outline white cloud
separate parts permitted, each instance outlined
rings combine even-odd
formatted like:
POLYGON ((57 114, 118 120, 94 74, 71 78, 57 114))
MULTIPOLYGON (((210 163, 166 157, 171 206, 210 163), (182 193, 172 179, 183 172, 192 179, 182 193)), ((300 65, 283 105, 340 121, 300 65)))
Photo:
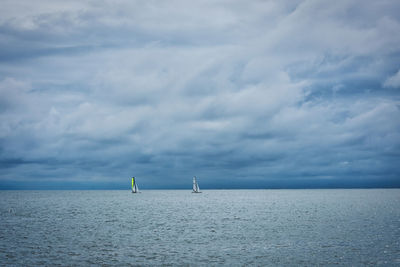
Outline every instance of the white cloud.
POLYGON ((400 86, 400 69, 397 73, 390 77, 386 79, 383 85, 384 87, 388 87, 399 88, 400 86))

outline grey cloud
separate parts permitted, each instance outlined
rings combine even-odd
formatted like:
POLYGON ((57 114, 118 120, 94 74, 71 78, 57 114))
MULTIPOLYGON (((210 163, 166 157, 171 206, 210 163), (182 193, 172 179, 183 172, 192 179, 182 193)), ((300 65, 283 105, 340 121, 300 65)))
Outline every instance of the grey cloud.
POLYGON ((400 145, 399 92, 388 87, 397 87, 400 23, 396 12, 400 7, 396 1, 369 2, 359 1, 320 2, 310 1, 262 1, 249 3, 244 1, 206 1, 195 3, 184 1, 120 1, 118 5, 110 1, 56 2, 41 1, 34 6, 29 2, 20 1, 17 7, 6 0, 0 22, 0 166, 4 171, 0 176, 0 183, 30 180, 50 184, 54 181, 67 183, 114 184, 113 188, 123 188, 129 175, 141 177, 145 188, 181 187, 193 175, 198 175, 207 187, 299 187, 331 186, 359 186, 377 184, 399 186, 400 169, 396 165, 400 145))
POLYGON ((390 87, 399 88, 400 86, 400 70, 392 76, 386 79, 383 85, 385 87, 390 87))

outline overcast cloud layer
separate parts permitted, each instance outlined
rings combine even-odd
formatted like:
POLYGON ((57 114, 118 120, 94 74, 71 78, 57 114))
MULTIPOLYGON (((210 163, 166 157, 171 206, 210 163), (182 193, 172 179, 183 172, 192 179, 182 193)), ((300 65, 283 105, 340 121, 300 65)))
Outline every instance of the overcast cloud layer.
POLYGON ((363 0, 313 1, 184 1, 111 1, 0 0, 0 188, 127 188, 132 175, 137 176, 141 188, 191 188, 191 176, 197 175, 202 188, 347 187, 400 187, 400 0, 367 1, 363 0))

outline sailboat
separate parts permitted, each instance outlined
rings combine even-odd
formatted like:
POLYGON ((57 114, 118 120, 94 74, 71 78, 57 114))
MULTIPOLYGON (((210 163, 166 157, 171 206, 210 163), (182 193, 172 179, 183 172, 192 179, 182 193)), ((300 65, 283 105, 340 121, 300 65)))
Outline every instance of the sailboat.
POLYGON ((199 186, 196 180, 196 176, 194 176, 193 179, 193 189, 192 193, 201 193, 199 186))
POLYGON ((135 181, 135 177, 132 177, 132 193, 139 193, 139 189, 135 181))

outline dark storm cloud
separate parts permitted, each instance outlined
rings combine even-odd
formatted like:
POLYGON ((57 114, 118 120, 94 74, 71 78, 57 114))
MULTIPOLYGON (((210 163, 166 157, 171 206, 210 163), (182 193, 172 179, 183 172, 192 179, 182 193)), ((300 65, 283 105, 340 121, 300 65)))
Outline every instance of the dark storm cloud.
POLYGON ((16 188, 20 185, 48 188, 123 188, 129 185, 128 178, 133 175, 140 177, 143 188, 190 188, 190 177, 195 174, 201 179, 203 187, 221 188, 399 186, 400 116, 399 88, 400 52, 400 5, 395 1, 337 1, 333 2, 307 1, 205 1, 198 2, 176 1, 79 1, 5 1, 0 12, 0 184, 2 188, 16 188))

